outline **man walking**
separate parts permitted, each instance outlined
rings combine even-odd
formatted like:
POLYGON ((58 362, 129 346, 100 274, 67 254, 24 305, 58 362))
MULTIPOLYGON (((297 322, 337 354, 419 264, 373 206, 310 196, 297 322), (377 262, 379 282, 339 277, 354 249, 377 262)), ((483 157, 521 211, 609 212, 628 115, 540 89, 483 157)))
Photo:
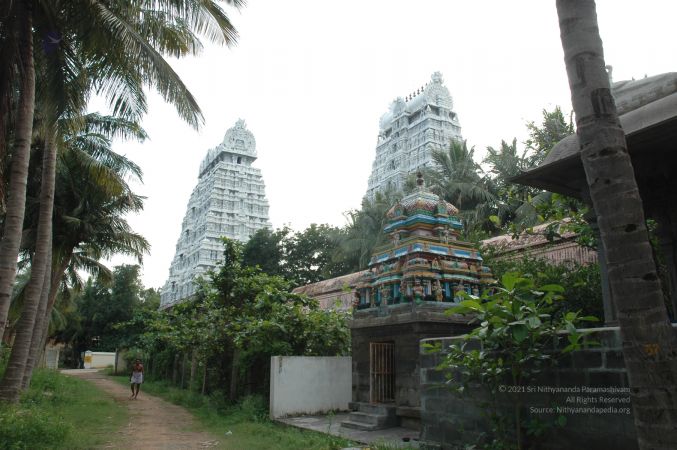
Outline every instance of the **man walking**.
POLYGON ((132 369, 131 380, 130 378, 132 395, 131 395, 130 399, 136 399, 139 392, 140 386, 143 382, 143 377, 144 369, 140 359, 136 359, 132 369))

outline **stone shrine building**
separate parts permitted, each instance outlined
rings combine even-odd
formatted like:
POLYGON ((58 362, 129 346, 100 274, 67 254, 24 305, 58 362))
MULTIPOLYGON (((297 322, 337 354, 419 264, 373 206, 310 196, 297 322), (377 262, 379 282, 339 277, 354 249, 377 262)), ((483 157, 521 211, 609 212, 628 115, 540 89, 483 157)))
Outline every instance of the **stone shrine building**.
POLYGON ((352 413, 342 426, 367 430, 379 429, 397 425, 417 429, 420 423, 419 341, 427 338, 465 334, 473 328, 467 317, 445 315, 445 310, 459 302, 461 291, 476 295, 495 284, 491 271, 483 265, 480 252, 469 243, 460 240, 461 222, 456 216, 458 209, 426 189, 420 172, 417 181, 418 189, 398 202, 387 212, 388 224, 383 230, 391 237, 391 243, 376 249, 367 270, 357 283, 351 328, 353 375, 352 413))
POLYGON ((161 292, 161 308, 166 308, 194 294, 197 288, 194 279, 215 268, 217 263, 223 259, 223 247, 220 237, 226 237, 244 242, 259 229, 270 226, 268 215, 269 206, 265 194, 265 188, 260 169, 251 166, 257 157, 255 138, 241 119, 226 132, 223 142, 208 151, 200 166, 198 182, 190 197, 168 278, 161 292))
POLYGON ((372 166, 372 172, 368 180, 367 198, 372 200, 377 192, 382 192, 388 189, 402 190, 408 174, 416 173, 422 167, 431 166, 433 162, 432 155, 433 150, 446 149, 452 139, 462 140, 461 129, 456 112, 453 111, 453 100, 447 88, 444 86, 442 76, 439 72, 434 72, 430 82, 404 98, 399 97, 393 101, 388 112, 381 117, 375 159, 372 166))

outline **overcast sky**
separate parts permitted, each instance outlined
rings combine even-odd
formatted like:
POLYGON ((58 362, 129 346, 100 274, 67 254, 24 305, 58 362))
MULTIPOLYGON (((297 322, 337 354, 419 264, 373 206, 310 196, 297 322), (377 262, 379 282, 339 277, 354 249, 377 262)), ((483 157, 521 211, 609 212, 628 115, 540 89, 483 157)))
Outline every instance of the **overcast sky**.
MULTIPOLYGON (((144 261, 143 280, 146 287, 160 287, 166 279, 189 197, 197 181, 198 167, 207 150, 222 142, 225 131, 241 117, 256 137, 258 157, 255 166, 261 168, 270 205, 270 220, 275 228, 288 224, 297 231, 313 223, 345 224, 344 211, 360 208, 375 152, 379 119, 396 97, 403 97, 425 84, 435 70, 442 73, 460 120, 463 136, 481 158, 487 146, 499 146, 502 139, 526 140, 525 122, 540 119, 542 109, 561 105, 567 113, 571 108, 554 0, 439 0, 297 1, 251 0, 241 11, 227 10, 240 35, 238 46, 229 48, 208 45, 200 56, 171 63, 198 100, 207 123, 198 132, 184 124, 170 106, 154 93, 149 94, 149 114, 142 123, 151 139, 142 144, 119 142, 113 147, 136 162, 144 169, 144 184, 137 187, 137 192, 147 197, 144 213, 128 218, 134 228, 148 238, 153 248, 144 261)), ((614 80, 637 78, 677 70, 677 7, 672 0, 598 0, 598 16, 607 64, 613 65, 614 80)), ((128 261, 116 257, 113 263, 128 261)))

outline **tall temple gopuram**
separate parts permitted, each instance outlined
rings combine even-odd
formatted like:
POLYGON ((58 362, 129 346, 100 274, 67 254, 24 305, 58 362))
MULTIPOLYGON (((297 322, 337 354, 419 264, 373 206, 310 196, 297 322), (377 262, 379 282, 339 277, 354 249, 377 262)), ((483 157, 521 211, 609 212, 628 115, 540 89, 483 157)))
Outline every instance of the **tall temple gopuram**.
POLYGON ((257 158, 255 138, 247 128, 243 120, 238 120, 236 124, 226 132, 223 142, 208 151, 200 166, 198 182, 190 197, 177 244, 174 258, 170 266, 169 276, 161 292, 161 308, 166 308, 194 294, 196 290, 194 279, 212 269, 223 259, 223 247, 220 237, 226 237, 244 242, 259 229, 270 226, 268 215, 268 202, 265 196, 265 188, 260 169, 251 166, 257 158))
POLYGON ((430 82, 404 98, 398 97, 391 105, 389 111, 381 117, 375 158, 368 182, 367 198, 372 199, 376 193, 389 189, 402 190, 408 174, 415 173, 421 168, 432 164, 432 150, 446 149, 452 139, 462 140, 461 129, 456 112, 453 109, 453 100, 439 72, 434 72, 430 82))

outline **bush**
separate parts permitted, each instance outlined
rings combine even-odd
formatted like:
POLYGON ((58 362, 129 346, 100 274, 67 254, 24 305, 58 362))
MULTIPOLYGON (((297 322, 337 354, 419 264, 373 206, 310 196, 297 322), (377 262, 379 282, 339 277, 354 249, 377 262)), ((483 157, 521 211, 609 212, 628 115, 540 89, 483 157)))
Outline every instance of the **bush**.
POLYGON ((30 406, 20 405, 3 405, 0 409, 0 448, 10 450, 48 448, 57 447, 74 428, 58 417, 43 411, 38 403, 30 406))
POLYGON ((60 415, 53 414, 54 409, 59 409, 61 405, 69 401, 69 380, 51 371, 37 370, 33 374, 31 389, 23 395, 19 405, 1 405, 0 410, 0 449, 28 449, 57 447, 73 430, 73 426, 65 421, 60 415))
POLYGON ((237 409, 239 414, 241 414, 243 420, 260 423, 268 420, 268 402, 262 395, 247 395, 239 403, 237 409))
MULTIPOLYGON (((449 347, 447 354, 438 368, 445 371, 448 387, 457 394, 475 396, 475 401, 487 417, 491 432, 478 443, 484 448, 496 450, 521 449, 528 448, 523 439, 528 435, 537 435, 559 423, 532 419, 525 423, 523 397, 519 391, 514 395, 508 392, 508 399, 512 406, 512 417, 506 411, 504 386, 524 386, 547 368, 552 367, 561 355, 581 348, 587 332, 578 330, 579 324, 584 326, 599 321, 595 316, 582 316, 579 312, 569 311, 563 314, 557 305, 563 301, 564 288, 557 284, 538 285, 532 277, 509 272, 502 275, 501 282, 493 294, 486 293, 480 298, 461 293, 465 299, 459 305, 448 309, 447 314, 471 314, 479 326, 449 347), (480 400, 476 396, 478 387, 488 393, 489 401, 480 400), (563 340, 567 345, 558 351, 563 340)), ((440 345, 423 344, 431 351, 441 351, 440 345)))
POLYGON ((289 283, 282 278, 265 274, 260 269, 242 266, 241 244, 224 238, 224 261, 217 271, 210 274, 211 280, 200 280, 200 287, 192 300, 179 303, 168 309, 137 316, 131 321, 115 325, 137 335, 133 340, 140 349, 129 349, 128 356, 143 354, 146 380, 171 380, 173 384, 209 394, 215 388, 232 387, 227 396, 231 403, 249 394, 268 395, 270 357, 274 355, 341 356, 350 352, 349 313, 321 310, 316 300, 290 292, 289 283))
POLYGON ((105 441, 113 431, 125 421, 127 409, 117 404, 112 399, 101 395, 101 391, 86 381, 64 376, 55 371, 46 369, 39 369, 34 372, 30 389, 22 395, 19 405, 0 404, 0 450, 39 449, 66 449, 71 450, 97 447, 105 441), (80 433, 80 429, 89 429, 89 433, 80 433))
POLYGON ((556 314, 564 314, 571 311, 579 311, 584 315, 591 315, 599 318, 604 317, 602 298, 600 269, 598 264, 583 265, 573 264, 554 264, 547 260, 525 256, 519 259, 510 260, 495 258, 490 251, 485 251, 485 265, 490 267, 495 277, 500 280, 507 272, 516 272, 533 279, 537 285, 558 284, 564 288, 565 296, 563 300, 558 303, 556 314))

